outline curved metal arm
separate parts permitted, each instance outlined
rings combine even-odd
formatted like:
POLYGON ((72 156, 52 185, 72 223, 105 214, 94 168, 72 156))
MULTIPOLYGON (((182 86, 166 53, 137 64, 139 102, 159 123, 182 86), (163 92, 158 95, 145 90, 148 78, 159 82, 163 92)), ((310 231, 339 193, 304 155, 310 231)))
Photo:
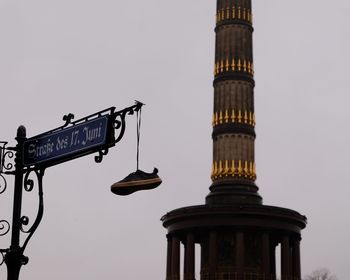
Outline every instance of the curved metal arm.
POLYGON ((133 112, 138 112, 144 104, 142 102, 136 101, 135 100, 135 105, 131 106, 120 111, 116 112, 113 113, 112 116, 114 120, 114 129, 116 130, 120 130, 119 134, 118 135, 115 139, 114 144, 120 141, 125 133, 126 125, 125 119, 126 115, 132 115, 135 113, 133 112))
POLYGON ((7 188, 7 182, 4 176, 0 173, 0 194, 2 194, 7 188))
MULTIPOLYGON (((28 257, 24 256, 23 254, 29 241, 35 232, 39 225, 42 219, 44 210, 43 195, 43 181, 44 169, 28 169, 25 174, 23 182, 23 187, 25 191, 30 192, 34 189, 34 180, 30 179, 31 172, 34 172, 37 178, 38 186, 38 190, 39 202, 37 214, 34 222, 28 230, 26 230, 22 227, 29 224, 29 218, 26 216, 22 216, 19 221, 20 231, 24 233, 28 234, 22 246, 12 247, 5 249, 0 249, 0 265, 2 265, 5 261, 8 267, 9 279, 12 279, 13 275, 17 276, 13 279, 17 279, 19 271, 21 265, 25 265, 28 261, 28 257)), ((5 220, 0 220, 0 237, 6 234, 10 231, 11 225, 5 220)))
POLYGON ((21 231, 25 233, 29 233, 29 234, 23 244, 22 249, 22 253, 23 253, 29 241, 39 225, 42 219, 44 210, 43 195, 43 187, 42 182, 44 173, 44 169, 40 170, 28 170, 25 175, 24 180, 24 189, 29 192, 33 190, 34 185, 34 181, 28 178, 33 171, 36 174, 38 182, 38 189, 39 203, 37 215, 33 224, 30 228, 29 230, 25 230, 24 231, 23 226, 28 225, 30 219, 26 216, 22 216, 21 219, 21 231))
POLYGON ((113 146, 117 143, 123 138, 126 128, 126 120, 125 120, 127 115, 133 115, 134 113, 139 111, 144 104, 142 102, 136 101, 135 100, 135 105, 131 106, 119 111, 114 112, 115 108, 113 107, 109 109, 111 109, 110 118, 110 123, 112 131, 112 138, 114 139, 111 139, 108 147, 104 147, 102 150, 98 151, 98 155, 96 156, 95 157, 95 162, 99 163, 102 162, 104 156, 108 154, 109 148, 113 146))

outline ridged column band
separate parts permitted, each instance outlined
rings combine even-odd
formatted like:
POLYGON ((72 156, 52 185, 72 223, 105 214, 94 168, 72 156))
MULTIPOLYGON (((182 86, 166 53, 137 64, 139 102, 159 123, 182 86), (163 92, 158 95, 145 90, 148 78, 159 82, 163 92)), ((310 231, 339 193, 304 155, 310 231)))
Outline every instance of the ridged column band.
POLYGON ((235 181, 239 180, 249 182, 254 182, 256 178, 256 173, 254 151, 255 134, 254 89, 254 70, 252 46, 252 36, 253 30, 252 23, 251 0, 217 0, 215 56, 214 73, 214 109, 212 121, 213 129, 213 165, 211 177, 215 184, 222 182, 235 181))

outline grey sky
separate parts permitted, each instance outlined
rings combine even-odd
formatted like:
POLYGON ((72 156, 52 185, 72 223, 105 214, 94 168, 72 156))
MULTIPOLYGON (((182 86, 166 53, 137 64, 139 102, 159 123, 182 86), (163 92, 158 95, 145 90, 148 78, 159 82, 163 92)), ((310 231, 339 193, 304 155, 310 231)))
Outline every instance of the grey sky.
MULTIPOLYGON (((165 279, 166 233, 159 220, 162 215, 175 208, 203 203, 209 188, 212 156, 211 125, 213 90, 215 0, 171 1, 164 0, 130 1, 87 0, 33 1, 0 0, 0 44, 1 140, 13 141, 18 125, 25 124, 29 137, 61 125, 62 115, 71 112, 78 118, 111 106, 122 108, 133 104, 134 98, 145 102, 141 132, 141 168, 149 172, 157 165, 164 183, 158 189, 119 198, 110 192, 110 185, 135 169, 136 122, 134 118, 128 118, 128 130, 122 142, 109 153, 101 164, 94 163, 93 155, 48 169, 44 179, 45 211, 43 220, 26 251, 31 261, 21 270, 22 279, 151 279, 165 279)), ((349 195, 350 121, 348 71, 350 63, 349 2, 344 0, 292 0, 253 0, 254 14, 255 103, 257 120, 256 161, 259 187, 265 203, 294 209, 308 217, 308 227, 303 231, 302 252, 303 275, 319 267, 327 267, 341 279, 347 279, 350 223, 347 214, 350 210, 349 195)), ((10 177, 8 191, 0 196, 0 218, 11 219, 12 182, 10 177)), ((24 214, 35 215, 36 191, 24 198, 24 214)), ((0 247, 7 247, 10 239, 2 237, 0 247)), ((0 278, 4 278, 6 268, 1 266, 0 278)))

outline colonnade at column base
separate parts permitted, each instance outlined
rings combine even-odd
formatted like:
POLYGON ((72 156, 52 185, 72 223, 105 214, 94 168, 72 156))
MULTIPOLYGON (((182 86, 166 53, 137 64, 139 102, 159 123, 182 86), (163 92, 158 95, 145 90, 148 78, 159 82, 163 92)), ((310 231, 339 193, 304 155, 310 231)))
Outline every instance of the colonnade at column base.
POLYGON ((301 276, 300 263, 300 231, 306 226, 306 218, 293 210, 278 207, 259 205, 200 205, 181 208, 171 211, 162 217, 163 224, 168 230, 167 280, 276 280, 276 247, 280 244, 281 268, 280 274, 282 280, 300 280, 301 276), (200 245, 200 256, 195 255, 195 244, 200 245), (199 257, 201 261, 200 269, 195 267, 195 260, 199 257), (184 251, 183 258, 181 261, 181 247, 184 251), (182 262, 183 271, 179 271, 182 262))

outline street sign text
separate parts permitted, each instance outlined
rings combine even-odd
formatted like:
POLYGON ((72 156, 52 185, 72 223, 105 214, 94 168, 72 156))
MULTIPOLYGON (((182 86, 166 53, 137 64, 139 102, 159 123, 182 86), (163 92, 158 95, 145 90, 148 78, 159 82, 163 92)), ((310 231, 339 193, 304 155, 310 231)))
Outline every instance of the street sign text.
POLYGON ((89 153, 90 149, 93 152, 95 148, 100 147, 106 144, 108 119, 108 116, 101 116, 101 117, 72 126, 50 134, 44 134, 28 139, 24 143, 24 147, 23 160, 24 166, 28 166, 55 160, 60 161, 64 158, 70 157, 74 158, 79 156, 81 154, 89 153))

